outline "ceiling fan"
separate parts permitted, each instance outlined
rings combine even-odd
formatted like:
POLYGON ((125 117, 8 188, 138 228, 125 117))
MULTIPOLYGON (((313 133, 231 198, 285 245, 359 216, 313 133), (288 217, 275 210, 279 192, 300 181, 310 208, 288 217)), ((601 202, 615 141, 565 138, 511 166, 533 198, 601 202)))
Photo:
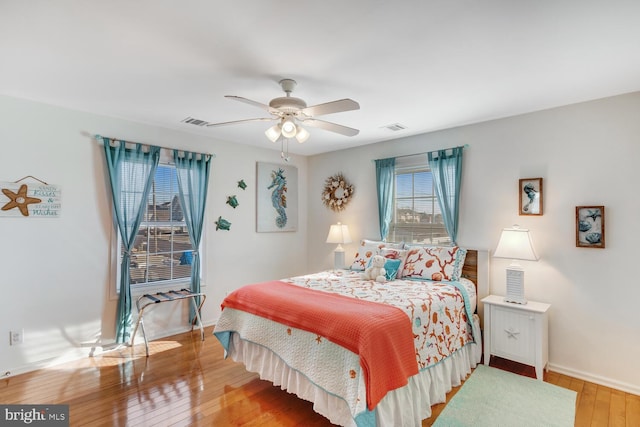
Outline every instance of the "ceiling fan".
POLYGON ((278 82, 287 96, 272 99, 268 105, 242 97, 229 95, 224 97, 256 106, 268 112, 272 117, 253 118, 227 122, 207 124, 211 127, 258 121, 277 121, 277 123, 268 129, 265 134, 271 141, 276 142, 281 136, 288 139, 295 137, 298 142, 303 143, 310 137, 309 133, 301 124, 319 128, 347 136, 356 136, 360 130, 314 118, 318 116, 359 109, 360 107, 358 103, 348 98, 312 106, 308 106, 304 100, 290 96, 298 82, 291 79, 283 79, 278 82))

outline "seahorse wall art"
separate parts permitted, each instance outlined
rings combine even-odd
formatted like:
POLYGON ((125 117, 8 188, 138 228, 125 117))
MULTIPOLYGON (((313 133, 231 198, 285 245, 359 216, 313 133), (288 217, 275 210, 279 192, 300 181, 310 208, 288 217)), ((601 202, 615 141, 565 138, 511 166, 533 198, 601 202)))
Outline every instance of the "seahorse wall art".
POLYGON ((287 190, 287 181, 283 169, 279 168, 278 170, 271 170, 271 184, 266 188, 272 190, 271 195, 271 200, 273 208, 276 210, 277 214, 275 221, 277 228, 284 228, 287 223, 287 216, 286 212, 287 204, 286 194, 287 190))
POLYGON ((257 162, 256 175, 256 232, 293 232, 297 230, 298 218, 298 171, 296 166, 275 163, 257 162))

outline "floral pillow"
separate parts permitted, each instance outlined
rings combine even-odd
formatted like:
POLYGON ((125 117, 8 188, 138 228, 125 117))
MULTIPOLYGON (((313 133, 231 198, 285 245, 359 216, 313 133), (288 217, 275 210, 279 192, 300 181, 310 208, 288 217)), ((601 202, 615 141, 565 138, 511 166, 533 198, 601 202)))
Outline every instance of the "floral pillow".
POLYGON ((424 246, 420 247, 410 247, 407 252, 401 278, 440 281, 456 281, 460 279, 461 274, 467 250, 456 246, 452 247, 442 247, 424 246))
POLYGON ((373 255, 380 254, 383 249, 390 248, 400 249, 405 245, 402 243, 389 243, 381 241, 377 241, 362 239, 354 260, 350 268, 352 270, 361 271, 365 270, 368 265, 370 260, 373 255))

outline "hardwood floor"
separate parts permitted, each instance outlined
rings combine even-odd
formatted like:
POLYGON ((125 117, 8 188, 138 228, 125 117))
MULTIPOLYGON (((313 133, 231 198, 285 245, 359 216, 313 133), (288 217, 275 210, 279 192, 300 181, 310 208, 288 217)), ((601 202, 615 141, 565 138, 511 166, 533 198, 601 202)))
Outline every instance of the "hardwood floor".
MULTIPOLYGON (((68 404, 70 408, 70 426, 76 426, 282 426, 331 426, 325 418, 313 412, 311 403, 302 400, 258 378, 257 374, 247 372, 242 365, 223 359, 223 348, 211 333, 213 328, 207 328, 205 342, 200 341, 198 332, 181 334, 150 343, 150 358, 145 357, 144 345, 108 352, 102 355, 0 380, 0 404, 68 404)), ((576 426, 640 426, 640 396, 629 394, 552 372, 545 375, 546 381, 578 392, 576 419, 576 426)), ((492 359, 492 365, 524 375, 533 376, 533 369, 499 359, 492 359)), ((433 416, 423 422, 423 426, 430 426, 446 404, 433 406, 433 416)), ((458 388, 448 394, 447 401, 457 392, 458 388)))

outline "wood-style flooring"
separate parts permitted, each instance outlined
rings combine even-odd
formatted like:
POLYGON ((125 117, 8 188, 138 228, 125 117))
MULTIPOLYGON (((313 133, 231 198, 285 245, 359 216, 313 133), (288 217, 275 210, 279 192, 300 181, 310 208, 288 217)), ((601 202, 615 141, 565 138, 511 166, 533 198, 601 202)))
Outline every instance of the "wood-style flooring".
MULTIPOLYGON (((330 426, 329 421, 312 411, 312 404, 271 385, 232 360, 224 360, 222 347, 212 334, 212 328, 207 328, 204 343, 199 338, 199 331, 181 334, 150 343, 150 358, 145 357, 144 345, 116 350, 92 357, 0 380, 0 404, 68 404, 70 409, 70 426, 77 426, 261 426, 330 426)), ((546 381, 578 392, 576 416, 576 426, 640 426, 640 397, 549 371, 545 376, 546 381)), ((494 358, 491 365, 533 377, 533 369, 494 358)), ((423 422, 423 426, 430 426, 446 404, 433 406, 433 416, 423 422)), ((447 401, 458 391, 457 387, 448 394, 447 401)))

